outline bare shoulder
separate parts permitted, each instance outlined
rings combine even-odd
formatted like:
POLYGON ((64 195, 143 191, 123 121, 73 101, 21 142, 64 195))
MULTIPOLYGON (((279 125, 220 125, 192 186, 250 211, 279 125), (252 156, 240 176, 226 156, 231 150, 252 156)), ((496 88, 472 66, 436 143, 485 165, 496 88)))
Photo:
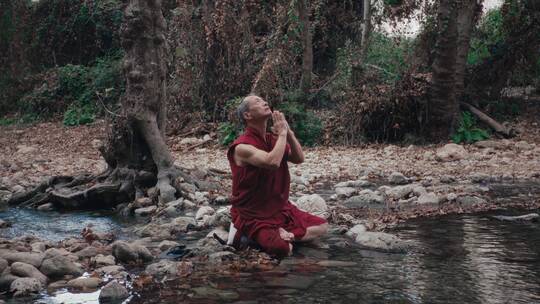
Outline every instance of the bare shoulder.
POLYGON ((235 155, 237 155, 242 158, 247 158, 251 156, 252 154, 256 152, 256 148, 254 146, 247 144, 238 144, 235 148, 235 155))

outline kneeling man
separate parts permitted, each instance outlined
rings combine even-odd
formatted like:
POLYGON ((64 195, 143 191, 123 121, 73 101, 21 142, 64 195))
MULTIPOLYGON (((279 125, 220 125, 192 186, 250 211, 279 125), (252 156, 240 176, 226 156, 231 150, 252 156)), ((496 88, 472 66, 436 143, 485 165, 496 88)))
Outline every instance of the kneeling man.
POLYGON ((326 233, 328 228, 327 220, 302 211, 297 208, 289 202, 290 178, 287 161, 297 164, 303 163, 304 159, 302 148, 288 124, 283 114, 277 111, 272 112, 266 101, 257 96, 251 95, 244 98, 237 111, 240 120, 246 125, 245 132, 236 139, 230 147, 227 154, 231 169, 233 178, 231 201, 232 205, 231 212, 233 223, 238 232, 235 237, 234 243, 238 244, 242 234, 255 241, 265 252, 279 257, 283 257, 291 254, 294 242, 301 241, 310 241, 326 233), (273 119, 273 134, 266 132, 269 118, 273 119))

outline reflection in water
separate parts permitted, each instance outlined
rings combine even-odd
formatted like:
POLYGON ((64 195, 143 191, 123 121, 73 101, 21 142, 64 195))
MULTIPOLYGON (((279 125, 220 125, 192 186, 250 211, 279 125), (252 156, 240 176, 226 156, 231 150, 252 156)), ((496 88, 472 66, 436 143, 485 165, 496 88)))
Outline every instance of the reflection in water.
POLYGON ((210 282, 186 282, 190 287, 184 290, 171 286, 169 296, 158 298, 151 292, 143 293, 140 298, 134 298, 131 303, 214 303, 242 301, 253 303, 475 303, 540 303, 540 258, 540 236, 538 223, 509 223, 489 220, 482 215, 466 215, 421 220, 410 222, 395 232, 402 238, 412 241, 417 249, 409 254, 388 254, 334 246, 340 242, 340 236, 332 236, 327 240, 331 249, 300 248, 294 257, 283 260, 280 266, 273 270, 216 277, 212 277, 210 282), (338 263, 334 266, 326 261, 322 267, 318 262, 326 259, 337 261, 346 261, 355 263, 338 263))

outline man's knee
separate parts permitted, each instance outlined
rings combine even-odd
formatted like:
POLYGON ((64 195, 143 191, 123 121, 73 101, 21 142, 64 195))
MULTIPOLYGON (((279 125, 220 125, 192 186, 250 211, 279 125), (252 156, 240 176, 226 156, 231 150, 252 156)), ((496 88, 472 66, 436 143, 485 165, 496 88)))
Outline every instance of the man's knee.
POLYGON ((256 239, 257 242, 265 252, 271 255, 274 255, 278 257, 286 257, 291 253, 292 249, 292 244, 282 239, 277 229, 275 231, 272 229, 266 229, 262 230, 257 234, 256 239))

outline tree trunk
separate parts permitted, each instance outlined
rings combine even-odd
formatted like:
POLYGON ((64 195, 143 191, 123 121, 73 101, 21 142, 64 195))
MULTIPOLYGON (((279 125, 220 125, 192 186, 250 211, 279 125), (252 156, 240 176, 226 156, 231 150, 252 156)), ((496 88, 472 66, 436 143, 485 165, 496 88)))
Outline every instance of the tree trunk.
POLYGON ((166 70, 167 47, 165 37, 166 23, 161 11, 161 0, 131 0, 125 9, 124 22, 121 27, 122 46, 126 53, 123 64, 124 74, 126 78, 126 94, 121 98, 122 112, 114 121, 110 130, 107 143, 100 150, 108 165, 108 171, 98 176, 54 177, 30 192, 12 197, 9 203, 19 205, 34 207, 49 202, 61 209, 93 209, 103 207, 109 208, 121 203, 126 203, 144 194, 142 189, 155 184, 159 194, 158 199, 162 202, 172 201, 181 193, 171 185, 177 177, 181 176, 189 182, 194 180, 173 165, 173 158, 167 147, 165 140, 166 112, 166 70))
POLYGON ((303 94, 307 97, 309 94, 312 84, 313 58, 312 33, 311 35, 309 16, 310 8, 307 0, 297 0, 298 11, 300 24, 302 28, 303 59, 302 62, 302 72, 300 88, 303 94))
POLYGON ((367 50, 369 45, 369 40, 371 32, 371 0, 364 0, 363 5, 363 20, 361 37, 360 60, 361 63, 364 63, 367 54, 367 50))
POLYGON ((456 98, 460 101, 464 91, 464 81, 466 65, 470 46, 470 37, 475 24, 476 14, 477 8, 479 4, 479 0, 464 0, 459 4, 457 20, 458 43, 457 47, 456 70, 456 98))
POLYGON ((457 15, 456 2, 449 0, 441 0, 439 5, 438 20, 438 35, 435 47, 435 58, 432 66, 433 74, 430 103, 428 106, 428 118, 427 125, 429 129, 428 133, 432 140, 438 141, 447 139, 453 130, 454 125, 459 107, 456 99, 455 90, 455 70, 457 50, 457 15))

